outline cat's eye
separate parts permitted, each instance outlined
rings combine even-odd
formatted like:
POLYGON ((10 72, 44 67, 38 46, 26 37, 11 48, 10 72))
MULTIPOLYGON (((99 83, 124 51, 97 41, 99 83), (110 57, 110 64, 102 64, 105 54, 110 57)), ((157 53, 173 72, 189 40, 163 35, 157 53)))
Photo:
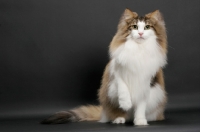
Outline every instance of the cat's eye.
POLYGON ((146 30, 150 29, 150 25, 146 25, 144 29, 146 30))
POLYGON ((132 25, 133 29, 138 29, 138 26, 136 25, 132 25))

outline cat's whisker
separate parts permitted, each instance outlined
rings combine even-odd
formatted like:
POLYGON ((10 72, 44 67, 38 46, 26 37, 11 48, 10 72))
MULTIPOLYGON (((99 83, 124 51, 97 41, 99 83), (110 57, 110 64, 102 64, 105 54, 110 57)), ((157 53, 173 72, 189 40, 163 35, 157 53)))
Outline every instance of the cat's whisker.
POLYGON ((168 47, 173 49, 174 50, 176 49, 174 48, 168 44, 168 47))

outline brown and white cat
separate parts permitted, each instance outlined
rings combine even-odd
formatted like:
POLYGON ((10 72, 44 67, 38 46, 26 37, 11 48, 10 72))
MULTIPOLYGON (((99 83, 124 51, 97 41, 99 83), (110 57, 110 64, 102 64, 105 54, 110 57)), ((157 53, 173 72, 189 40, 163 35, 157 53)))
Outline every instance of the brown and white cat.
POLYGON ((167 43, 167 38, 166 34, 165 23, 161 14, 158 10, 148 14, 143 17, 139 17, 137 13, 133 12, 128 9, 126 9, 123 14, 118 25, 118 30, 111 43, 109 48, 110 60, 105 69, 102 79, 102 84, 98 94, 100 105, 98 106, 83 106, 67 111, 61 111, 41 122, 46 124, 71 122, 82 121, 89 121, 110 122, 118 124, 128 121, 133 121, 135 125, 148 125, 147 121, 164 120, 164 111, 167 100, 165 89, 162 68, 166 65, 167 43))

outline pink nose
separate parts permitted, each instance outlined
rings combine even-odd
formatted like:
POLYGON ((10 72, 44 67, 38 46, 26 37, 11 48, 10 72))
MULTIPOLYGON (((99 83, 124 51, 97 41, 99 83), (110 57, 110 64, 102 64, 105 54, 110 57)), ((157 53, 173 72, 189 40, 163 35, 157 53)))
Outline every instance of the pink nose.
POLYGON ((142 33, 137 33, 141 36, 144 34, 142 33))

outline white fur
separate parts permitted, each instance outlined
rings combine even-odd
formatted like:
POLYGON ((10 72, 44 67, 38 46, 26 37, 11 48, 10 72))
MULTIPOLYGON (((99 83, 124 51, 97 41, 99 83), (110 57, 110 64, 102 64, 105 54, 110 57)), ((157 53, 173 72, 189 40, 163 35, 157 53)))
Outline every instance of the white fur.
POLYGON ((135 118, 134 120, 134 124, 137 125, 148 125, 147 120, 144 118, 135 118))
MULTIPOLYGON (((149 97, 146 106, 147 104, 145 113, 146 117, 146 120, 149 121, 154 121, 156 120, 158 115, 163 109, 164 108, 160 108, 159 109, 158 104, 163 101, 165 94, 163 90, 162 90, 160 85, 159 84, 155 84, 155 86, 150 89, 149 97)), ((133 120, 133 116, 131 116, 135 113, 133 113, 133 109, 132 109, 128 111, 127 118, 125 119, 129 120, 133 120)))
POLYGON ((149 109, 146 109, 146 117, 148 121, 155 121, 157 117, 157 116, 161 111, 164 108, 159 108, 158 105, 161 101, 162 102, 165 96, 165 92, 162 90, 160 85, 158 84, 156 84, 152 89, 151 87, 149 98, 147 104, 147 108, 149 109))
MULTIPOLYGON (((110 78, 112 79, 109 86, 108 95, 112 102, 117 104, 121 108, 130 113, 131 108, 133 108, 135 112, 131 115, 134 117, 134 121, 135 125, 147 125, 146 114, 144 113, 150 113, 150 111, 155 110, 159 101, 163 100, 164 94, 162 90, 161 90, 159 85, 157 85, 151 89, 150 86, 151 78, 155 75, 158 70, 166 64, 166 57, 163 53, 159 45, 156 40, 156 36, 153 30, 144 30, 144 26, 145 26, 144 22, 138 22, 138 30, 132 30, 132 34, 127 37, 127 41, 115 50, 115 51, 111 52, 110 78), (142 37, 137 33, 143 33, 142 37)), ((155 112, 154 116, 148 116, 149 119, 153 120, 156 114, 155 112)))
POLYGON ((147 122, 145 114, 146 108, 146 103, 147 105, 146 99, 147 98, 143 99, 140 100, 143 100, 136 104, 135 107, 134 120, 134 124, 137 125, 148 125, 147 122))
MULTIPOLYGON (((132 106, 131 98, 128 87, 124 81, 122 80, 124 79, 119 76, 121 75, 115 75, 119 77, 116 78, 118 90, 118 93, 119 107, 126 111, 128 111, 132 106)), ((118 74, 118 72, 115 73, 118 74)))
POLYGON ((117 124, 124 124, 125 122, 125 118, 123 117, 119 117, 115 119, 112 123, 117 124))

